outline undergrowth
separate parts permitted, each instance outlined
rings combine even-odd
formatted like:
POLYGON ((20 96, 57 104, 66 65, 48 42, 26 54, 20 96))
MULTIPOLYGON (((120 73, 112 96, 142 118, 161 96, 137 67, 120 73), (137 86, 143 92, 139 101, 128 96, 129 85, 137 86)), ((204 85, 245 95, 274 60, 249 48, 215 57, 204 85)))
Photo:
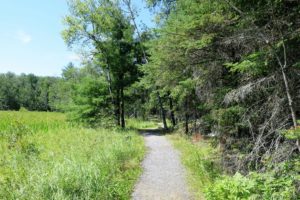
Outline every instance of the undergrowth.
POLYGON ((218 149, 213 147, 208 140, 200 140, 199 142, 193 143, 188 137, 178 134, 174 134, 168 136, 176 148, 180 150, 182 161, 188 170, 189 181, 193 192, 195 193, 196 199, 219 200, 269 200, 294 200, 299 199, 300 175, 300 160, 299 156, 295 157, 288 162, 284 162, 277 166, 269 169, 268 168, 263 172, 252 172, 247 175, 243 175, 239 173, 233 175, 225 174, 222 169, 220 162, 220 154, 218 149))
POLYGON ((128 130, 124 131, 113 129, 89 129, 67 123, 63 114, 55 113, 21 112, 0 112, 0 134, 0 199, 111 199, 129 199, 134 185, 141 172, 140 163, 145 152, 143 140, 134 130, 128 130))

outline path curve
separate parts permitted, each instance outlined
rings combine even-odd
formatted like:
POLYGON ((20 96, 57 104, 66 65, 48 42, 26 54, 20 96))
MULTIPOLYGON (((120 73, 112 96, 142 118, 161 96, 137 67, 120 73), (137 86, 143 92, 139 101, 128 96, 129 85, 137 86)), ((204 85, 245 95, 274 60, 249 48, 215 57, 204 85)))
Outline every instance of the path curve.
POLYGON ((185 171, 182 165, 181 165, 179 153, 172 147, 170 143, 165 136, 158 135, 154 133, 145 134, 145 140, 148 152, 142 164, 144 170, 142 175, 139 181, 136 186, 132 196, 133 200, 187 200, 191 199, 185 179, 186 175, 185 171))

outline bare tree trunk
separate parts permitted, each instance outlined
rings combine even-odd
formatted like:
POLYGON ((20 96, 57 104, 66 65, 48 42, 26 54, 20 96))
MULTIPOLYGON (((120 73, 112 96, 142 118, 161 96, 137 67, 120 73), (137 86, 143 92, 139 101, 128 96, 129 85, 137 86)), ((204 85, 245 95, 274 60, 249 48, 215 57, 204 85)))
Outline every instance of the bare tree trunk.
POLYGON ((176 127, 175 113, 174 115, 173 105, 173 101, 171 97, 169 97, 169 101, 170 111, 170 116, 173 128, 175 125, 176 127))
POLYGON ((157 92, 157 94, 159 105, 161 112, 163 124, 163 128, 166 129, 168 129, 166 120, 166 116, 165 111, 163 107, 163 105, 159 92, 157 92))
POLYGON ((106 78, 109 84, 109 92, 111 97, 113 98, 112 91, 112 82, 110 74, 110 69, 108 66, 107 72, 105 69, 107 77, 106 78))
POLYGON ((121 99, 120 104, 121 102, 120 109, 121 114, 120 112, 121 127, 124 128, 125 128, 125 112, 124 108, 125 110, 124 95, 124 90, 122 85, 121 92, 121 99))
POLYGON ((185 133, 188 134, 189 132, 189 121, 188 106, 188 101, 186 98, 185 107, 185 133))
POLYGON ((288 101, 288 103, 290 110, 293 123, 294 128, 298 127, 297 126, 297 122, 295 113, 293 103, 293 101, 290 93, 289 86, 285 71, 283 70, 285 69, 281 69, 283 79, 285 86, 286 93, 288 101))
POLYGON ((197 131, 197 119, 196 108, 194 108, 193 115, 194 120, 193 118, 194 121, 193 126, 193 130, 195 134, 197 131))
POLYGON ((117 90, 117 94, 115 100, 114 98, 115 111, 115 115, 116 125, 118 126, 122 125, 120 123, 120 92, 121 91, 117 90))
MULTIPOLYGON (((288 104, 293 123, 293 128, 296 129, 297 127, 297 121, 294 108, 293 101, 290 91, 290 89, 287 76, 286 75, 285 69, 287 68, 287 59, 286 48, 285 43, 283 38, 282 37, 283 49, 283 55, 284 59, 283 64, 281 61, 278 55, 276 53, 276 58, 279 65, 281 69, 282 76, 285 87, 286 97, 287 95, 288 104)), ((298 138, 296 141, 296 145, 298 149, 299 153, 300 151, 300 143, 298 138)))
POLYGON ((185 134, 189 134, 189 116, 186 112, 185 117, 185 134))
MULTIPOLYGON (((290 110, 293 123, 294 130, 295 129, 297 128, 297 121, 294 109, 293 102, 290 92, 289 87, 288 81, 286 75, 286 74, 283 68, 281 70, 285 86, 286 93, 288 101, 288 103, 290 110)), ((296 145, 298 149, 299 153, 300 151, 300 143, 298 138, 296 141, 296 145)))
POLYGON ((126 5, 130 14, 132 20, 135 28, 137 32, 138 37, 140 41, 140 46, 142 50, 143 56, 146 63, 148 63, 148 62, 145 50, 142 44, 141 45, 142 40, 141 39, 141 35, 139 31, 138 27, 136 23, 135 16, 133 10, 131 6, 131 0, 123 0, 123 1, 126 5))

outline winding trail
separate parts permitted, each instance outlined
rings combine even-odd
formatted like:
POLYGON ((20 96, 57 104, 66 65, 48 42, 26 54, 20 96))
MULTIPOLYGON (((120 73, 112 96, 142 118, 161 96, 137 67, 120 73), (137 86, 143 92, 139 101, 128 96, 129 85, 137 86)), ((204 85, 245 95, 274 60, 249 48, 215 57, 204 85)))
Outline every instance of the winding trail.
POLYGON ((185 172, 183 166, 181 165, 179 153, 172 147, 170 143, 165 136, 159 134, 154 132, 145 132, 144 135, 148 152, 142 164, 144 171, 138 182, 132 195, 133 200, 187 200, 191 199, 191 195, 189 194, 188 189, 185 178, 185 172))

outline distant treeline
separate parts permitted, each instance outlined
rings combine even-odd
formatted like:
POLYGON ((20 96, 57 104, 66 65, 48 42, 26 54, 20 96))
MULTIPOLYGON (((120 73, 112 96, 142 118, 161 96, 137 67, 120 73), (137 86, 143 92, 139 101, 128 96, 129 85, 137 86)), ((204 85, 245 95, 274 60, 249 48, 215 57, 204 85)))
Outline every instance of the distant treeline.
POLYGON ((29 110, 36 111, 52 111, 58 109, 55 105, 55 101, 57 98, 59 85, 61 78, 55 77, 41 77, 30 74, 26 75, 26 74, 17 75, 13 73, 9 72, 5 74, 0 74, 0 110, 18 110, 23 107, 29 110))

